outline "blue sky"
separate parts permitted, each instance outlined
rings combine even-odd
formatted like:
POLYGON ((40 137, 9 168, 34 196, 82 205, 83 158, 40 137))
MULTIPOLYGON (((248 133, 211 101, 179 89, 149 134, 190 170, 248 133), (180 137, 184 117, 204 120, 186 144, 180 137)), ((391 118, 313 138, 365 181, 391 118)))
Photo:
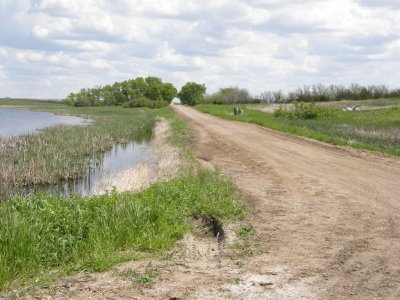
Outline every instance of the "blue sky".
POLYGON ((109 0, 0 0, 0 96, 51 98, 61 98, 84 87, 103 85, 140 76, 157 76, 176 85, 178 89, 187 81, 205 83, 210 93, 222 87, 235 86, 246 88, 254 95, 264 91, 281 89, 287 91, 305 84, 324 83, 349 84, 354 81, 363 84, 383 84, 400 88, 400 0, 328 0, 324 1, 306 0, 209 0, 194 1, 186 0, 109 0))

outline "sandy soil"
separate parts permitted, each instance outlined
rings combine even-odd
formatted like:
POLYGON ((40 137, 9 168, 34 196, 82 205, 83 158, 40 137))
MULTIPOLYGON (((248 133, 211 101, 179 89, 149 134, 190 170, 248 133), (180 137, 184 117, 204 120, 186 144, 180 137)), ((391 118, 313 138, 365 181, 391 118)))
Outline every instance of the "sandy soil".
MULTIPOLYGON (((346 148, 341 148, 265 129, 254 125, 218 119, 183 106, 175 106, 176 112, 189 123, 191 130, 191 143, 200 160, 210 168, 217 167, 240 187, 250 212, 246 224, 250 223, 256 230, 256 236, 249 241, 249 246, 234 250, 235 238, 230 227, 225 228, 226 239, 220 242, 208 234, 188 235, 170 254, 169 259, 125 263, 109 272, 94 274, 79 274, 62 280, 52 287, 35 293, 36 297, 52 299, 276 299, 399 299, 400 293, 400 159, 346 148), (126 275, 130 269, 142 273, 149 268, 157 274, 154 283, 147 286, 133 284, 134 279, 126 275)), ((232 224, 237 227, 244 224, 232 224)), ((24 297, 32 299, 34 295, 24 297)))

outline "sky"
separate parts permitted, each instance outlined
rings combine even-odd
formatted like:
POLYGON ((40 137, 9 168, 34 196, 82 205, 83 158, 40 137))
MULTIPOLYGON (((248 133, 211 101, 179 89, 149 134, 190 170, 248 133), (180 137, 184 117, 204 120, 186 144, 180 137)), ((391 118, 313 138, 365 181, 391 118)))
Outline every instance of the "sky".
POLYGON ((348 84, 355 82, 366 85, 373 84, 384 84, 394 88, 400 88, 400 0, 290 0, 131 0, 0 0, 0 97, 62 98, 83 88, 88 88, 143 76, 157 76, 179 88, 188 81, 206 84, 209 94, 223 87, 237 86, 248 89, 254 96, 270 89, 288 91, 305 84, 348 84))

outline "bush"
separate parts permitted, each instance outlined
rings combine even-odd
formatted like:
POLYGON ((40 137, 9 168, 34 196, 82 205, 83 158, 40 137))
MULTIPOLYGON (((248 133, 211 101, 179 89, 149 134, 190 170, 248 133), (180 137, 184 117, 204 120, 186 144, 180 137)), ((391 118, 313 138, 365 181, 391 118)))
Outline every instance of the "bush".
POLYGON ((162 100, 151 100, 148 98, 144 97, 140 97, 129 101, 129 102, 124 103, 122 106, 125 108, 130 108, 147 107, 152 109, 156 108, 160 108, 168 105, 170 104, 166 101, 162 100))
POLYGON ((324 118, 333 117, 337 115, 337 111, 333 109, 321 106, 318 106, 313 103, 309 104, 305 104, 304 102, 295 102, 294 105, 294 109, 288 109, 281 107, 274 111, 274 117, 286 117, 290 119, 305 119, 303 120, 311 119, 324 118))

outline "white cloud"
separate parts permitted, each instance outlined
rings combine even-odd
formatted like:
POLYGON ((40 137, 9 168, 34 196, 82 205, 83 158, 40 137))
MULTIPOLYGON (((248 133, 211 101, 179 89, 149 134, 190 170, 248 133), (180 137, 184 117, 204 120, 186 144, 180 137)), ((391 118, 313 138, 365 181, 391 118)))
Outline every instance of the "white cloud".
POLYGON ((4 49, 0 48, 0 57, 2 58, 6 58, 8 56, 8 52, 4 49))
POLYGON ((48 36, 49 32, 50 31, 46 28, 39 25, 35 25, 32 30, 33 34, 38 37, 41 38, 39 37, 44 37, 48 36))
POLYGON ((36 97, 62 97, 80 88, 109 83, 134 77, 153 75, 174 83, 178 88, 187 81, 205 82, 210 92, 228 85, 237 85, 248 88, 255 94, 269 88, 290 89, 300 85, 320 82, 327 83, 345 83, 349 82, 395 84, 399 74, 400 46, 400 22, 398 1, 348 0, 213 0, 196 1, 192 0, 151 1, 135 0, 14 0, 2 0, 0 4, 0 16, 2 23, 0 30, 0 42, 1 74, 0 91, 7 94, 26 91, 27 95, 34 93, 36 97))

